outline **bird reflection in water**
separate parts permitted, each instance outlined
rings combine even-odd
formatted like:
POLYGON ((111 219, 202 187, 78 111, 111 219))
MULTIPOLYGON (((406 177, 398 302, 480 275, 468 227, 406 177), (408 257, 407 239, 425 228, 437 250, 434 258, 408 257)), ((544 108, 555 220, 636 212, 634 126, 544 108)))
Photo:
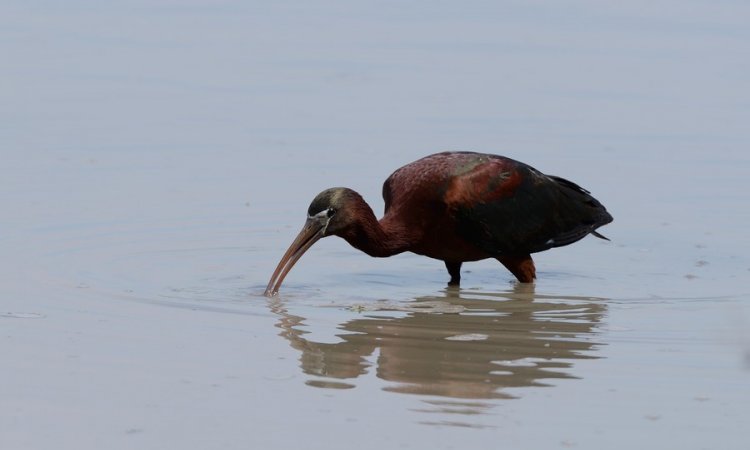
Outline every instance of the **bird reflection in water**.
POLYGON ((307 383, 314 386, 332 388, 353 388, 351 381, 364 374, 374 365, 377 377, 392 383, 385 391, 467 399, 514 398, 506 389, 548 385, 545 380, 577 378, 569 372, 575 360, 596 358, 596 328, 605 313, 603 299, 535 294, 534 285, 518 284, 508 292, 485 293, 448 287, 442 297, 421 297, 412 302, 402 304, 396 309, 410 311, 399 317, 389 316, 385 311, 394 305, 383 302, 384 311, 363 311, 359 317, 339 325, 341 342, 331 343, 315 342, 305 338, 305 318, 290 313, 283 300, 276 298, 269 300, 272 311, 279 316, 278 326, 292 347, 302 352, 300 360, 303 373, 313 376, 307 383), (443 313, 434 311, 462 311, 457 313, 443 313))

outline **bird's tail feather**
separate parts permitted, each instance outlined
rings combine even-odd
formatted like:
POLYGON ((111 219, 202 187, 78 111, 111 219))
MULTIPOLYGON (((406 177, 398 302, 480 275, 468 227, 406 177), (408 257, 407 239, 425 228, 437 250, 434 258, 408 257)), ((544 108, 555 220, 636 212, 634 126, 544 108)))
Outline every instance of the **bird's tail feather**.
POLYGON ((601 234, 596 231, 591 231, 591 234, 601 239, 603 239, 609 241, 611 240, 605 236, 601 234))

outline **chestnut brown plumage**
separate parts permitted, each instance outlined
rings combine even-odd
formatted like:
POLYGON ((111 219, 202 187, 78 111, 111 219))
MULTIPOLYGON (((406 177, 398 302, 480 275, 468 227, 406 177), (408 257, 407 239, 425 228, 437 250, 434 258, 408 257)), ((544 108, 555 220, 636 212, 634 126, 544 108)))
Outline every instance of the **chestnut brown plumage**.
POLYGON ((281 259, 264 293, 269 296, 277 293, 285 277, 300 257, 320 238, 332 235, 342 237, 354 247, 372 256, 385 257, 408 251, 444 261, 450 276, 450 284, 459 285, 461 263, 496 257, 521 283, 533 282, 537 274, 530 254, 576 242, 589 234, 606 239, 594 230, 614 220, 605 208, 584 189, 565 179, 544 174, 528 165, 502 156, 469 152, 445 152, 424 157, 397 170, 383 184, 385 211, 383 219, 377 220, 372 210, 359 194, 348 188, 330 188, 318 194, 308 208, 308 218, 302 230, 281 259))

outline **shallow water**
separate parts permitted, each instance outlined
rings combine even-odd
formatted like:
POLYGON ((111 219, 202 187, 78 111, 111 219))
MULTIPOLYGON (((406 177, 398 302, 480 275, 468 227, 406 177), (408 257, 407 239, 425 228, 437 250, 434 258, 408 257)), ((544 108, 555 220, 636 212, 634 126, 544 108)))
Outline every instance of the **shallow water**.
POLYGON ((0 202, 4 210, 0 235, 0 403, 0 446, 4 448, 476 448, 502 445, 508 448, 745 448, 750 402, 750 241, 747 237, 750 145, 747 6, 739 2, 632 2, 618 6, 576 1, 559 7, 535 2, 457 4, 316 2, 315 6, 276 1, 273 5, 189 2, 66 3, 66 7, 12 2, 2 5, 0 39, 9 66, 2 74, 0 202), (303 222, 309 200, 326 186, 350 186, 381 212, 380 186, 393 169, 424 155, 447 149, 484 151, 508 155, 585 186, 610 209, 616 221, 601 230, 612 242, 592 238, 535 256, 539 279, 534 286, 517 285, 499 263, 465 263, 461 289, 448 288, 443 263, 408 254, 373 260, 334 238, 319 241, 291 272, 277 298, 261 296, 274 267, 303 222))

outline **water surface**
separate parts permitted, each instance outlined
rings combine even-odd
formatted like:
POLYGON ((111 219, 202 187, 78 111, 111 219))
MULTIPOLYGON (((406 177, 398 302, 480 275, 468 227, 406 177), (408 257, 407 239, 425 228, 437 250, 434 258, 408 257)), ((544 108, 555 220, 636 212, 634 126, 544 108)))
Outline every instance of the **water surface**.
POLYGON ((0 241, 0 352, 2 359, 0 442, 3 448, 486 448, 629 448, 739 449, 747 446, 744 430, 750 410, 750 241, 747 236, 750 158, 747 6, 740 2, 630 2, 626 4, 520 2, 430 3, 273 2, 195 2, 44 3, 6 2, 1 8, 0 40, 7 68, 0 75, 0 203, 3 207, 0 241), (539 279, 534 286, 518 285, 497 262, 465 263, 461 289, 449 288, 443 263, 408 254, 386 259, 370 259, 336 238, 323 239, 296 265, 276 299, 261 296, 270 274, 303 221, 309 201, 323 188, 346 185, 363 194, 377 212, 382 211, 381 183, 395 168, 430 153, 450 149, 501 153, 585 186, 610 209, 616 221, 601 230, 612 242, 590 239, 536 256, 539 279))

